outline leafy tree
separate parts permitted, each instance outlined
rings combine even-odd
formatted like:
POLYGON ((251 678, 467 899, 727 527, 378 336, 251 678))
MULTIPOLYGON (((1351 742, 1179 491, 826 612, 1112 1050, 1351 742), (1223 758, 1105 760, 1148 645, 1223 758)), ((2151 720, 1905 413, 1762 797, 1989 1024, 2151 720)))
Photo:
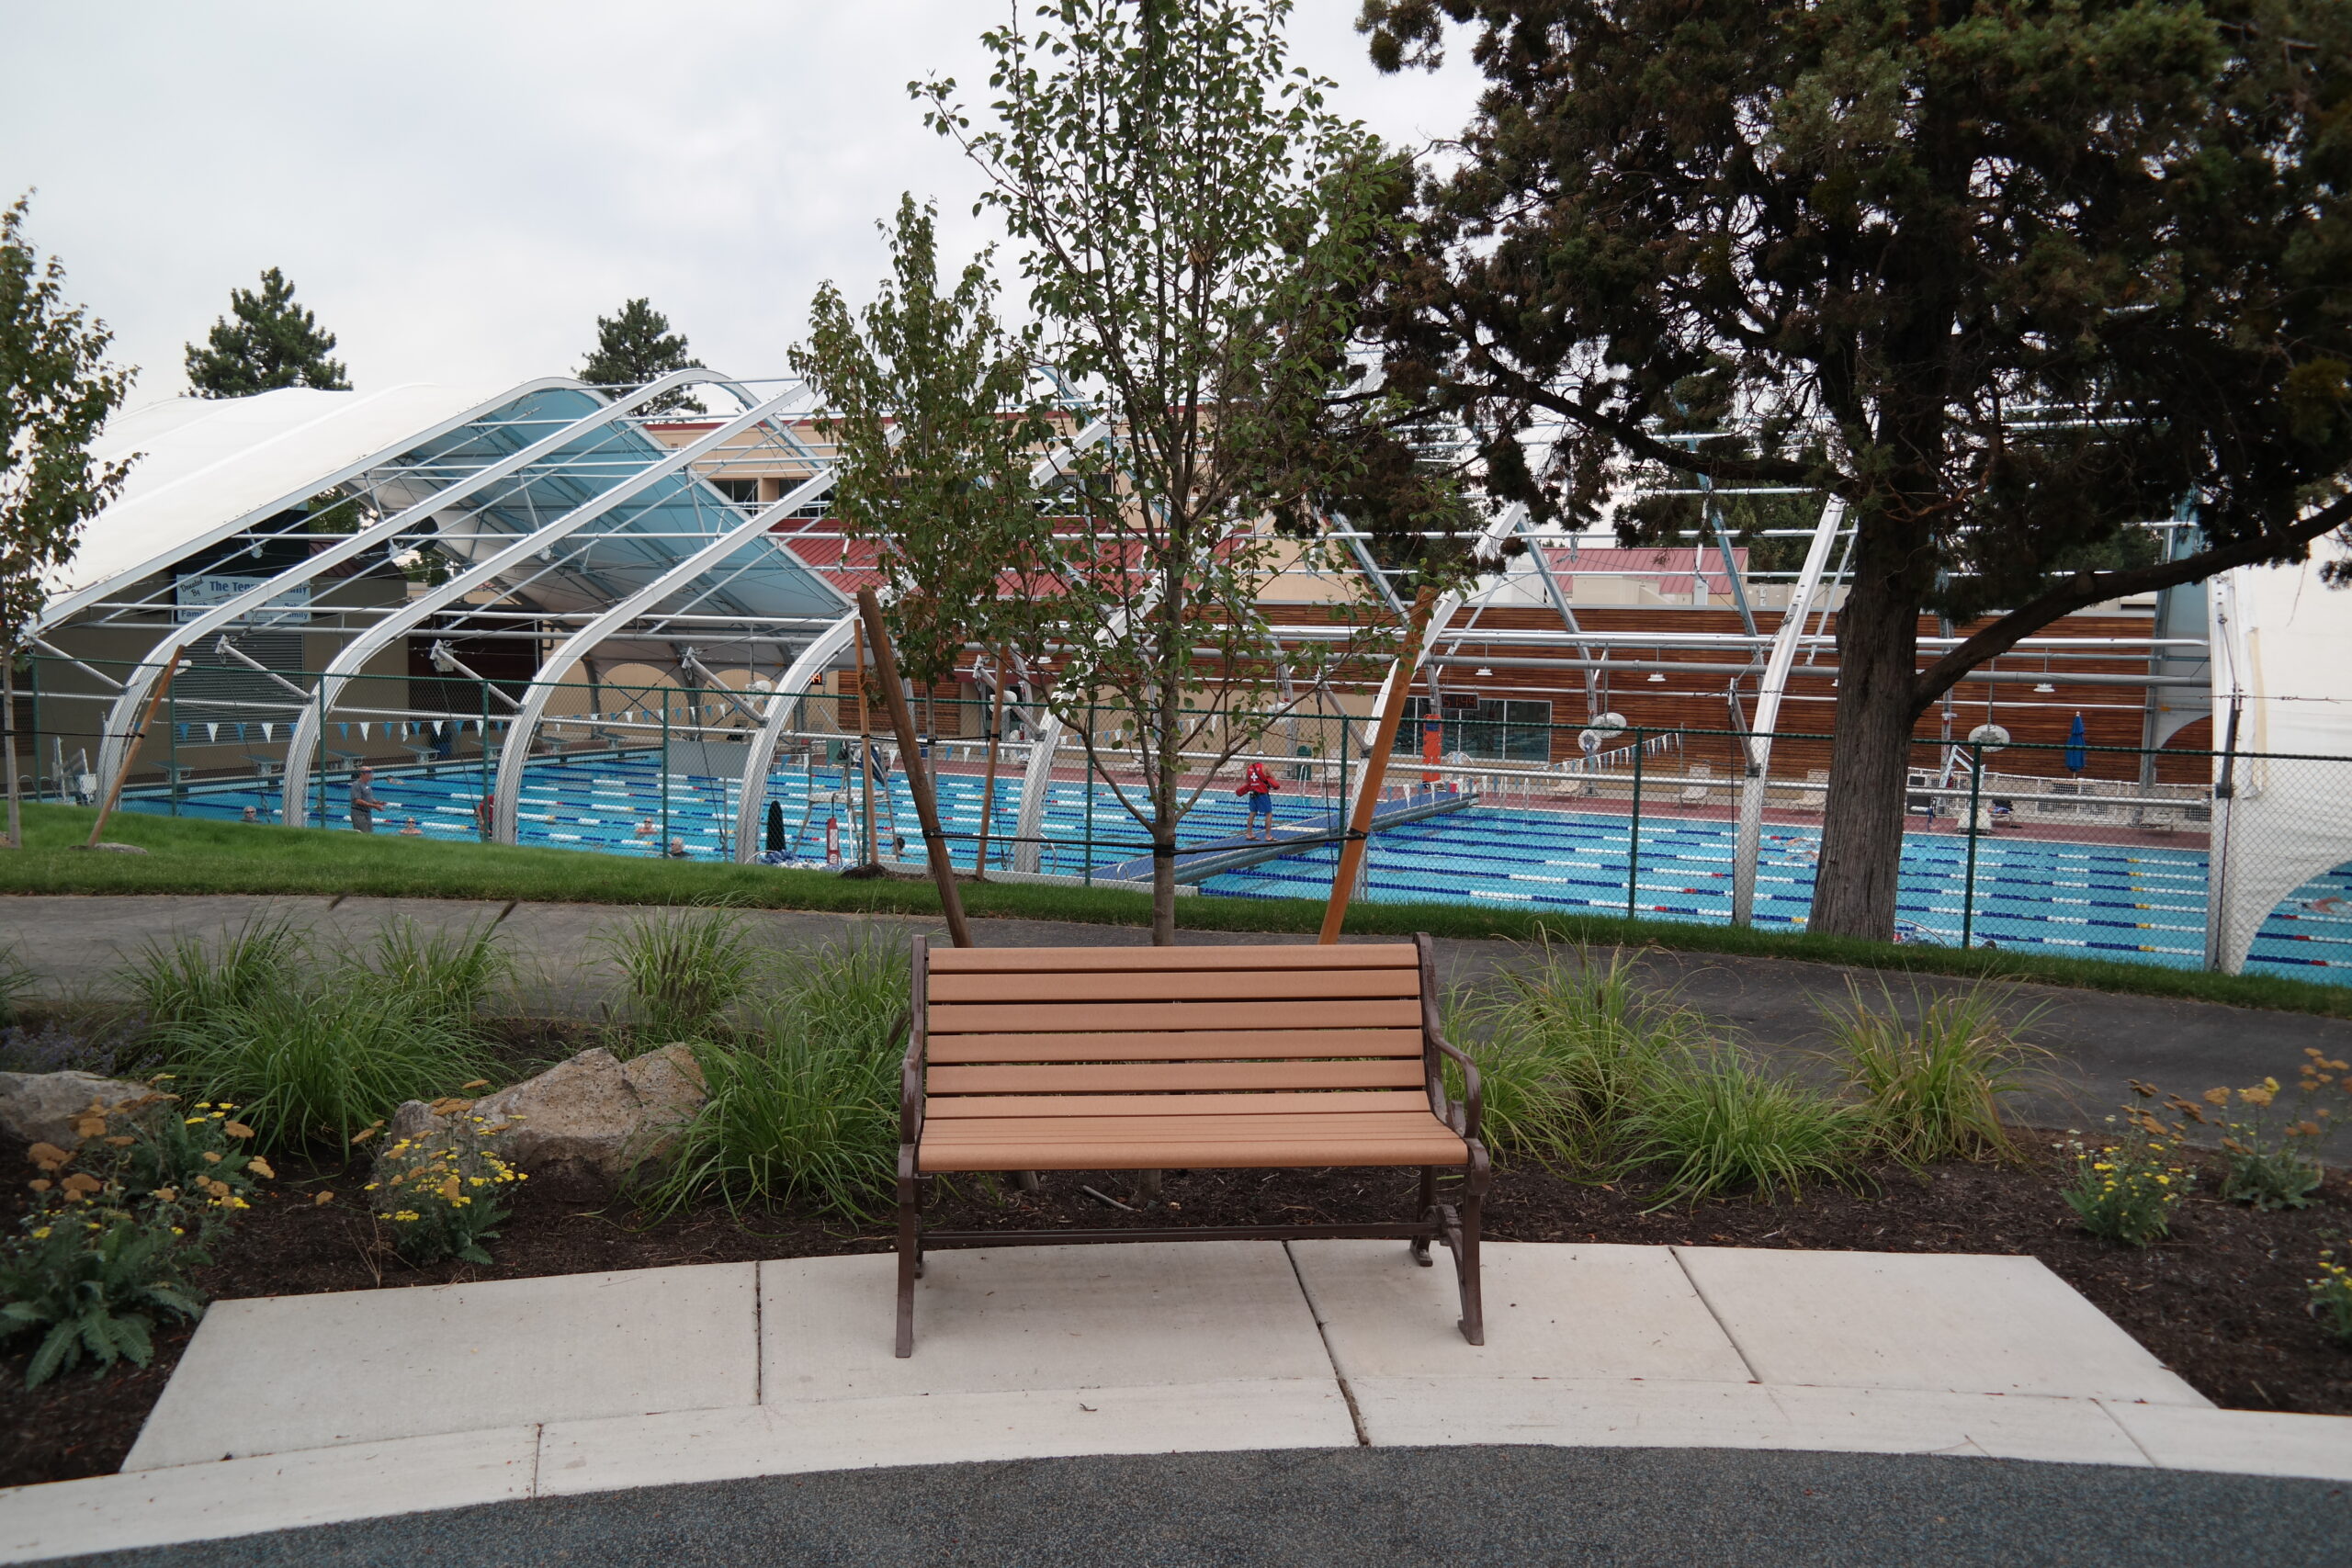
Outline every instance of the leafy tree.
MULTIPOLYGON (((597 341, 576 373, 582 381, 618 392, 632 390, 675 371, 703 367, 701 360, 691 356, 686 337, 672 331, 668 317, 651 307, 648 297, 628 299, 615 316, 597 318, 597 341)), ((705 412, 705 406, 690 392, 680 390, 661 395, 644 405, 644 412, 705 412)))
POLYGON ((2074 610, 2253 563, 2302 559, 2312 540, 2352 520, 2352 9, 2332 0, 2068 0, 2068 4, 1860 0, 1366 0, 1362 24, 1384 69, 1436 59, 1449 20, 1475 25, 1475 57, 1491 85, 1453 164, 1426 177, 1415 209, 1422 226, 1386 272, 1378 314, 1390 378, 1470 422, 1497 451, 1539 415, 1568 426, 1548 468, 1492 465, 1498 491, 1585 519, 1644 465, 1729 485, 1805 486, 1844 497, 1856 535, 1838 635, 1841 693, 1812 929, 1883 939, 1893 930, 1907 743, 1917 718, 1966 671, 2074 610), (2185 558, 2158 564, 2119 541, 2135 520, 2168 517, 2193 495, 2201 537, 2185 558), (1990 624, 1921 669, 1917 623, 1929 611, 1990 624), (1689 444, 1667 438, 1702 418, 1735 438, 1689 444))
POLYGON ((966 266, 950 292, 941 292, 933 209, 907 196, 887 231, 894 270, 874 302, 856 317, 830 280, 813 303, 811 342, 789 356, 832 412, 823 423, 840 456, 831 505, 853 535, 876 546, 876 567, 891 587, 885 615, 900 666, 923 689, 953 678, 966 646, 977 642, 995 654, 1001 681, 1009 654, 1041 654, 1050 592, 1050 530, 1029 475, 1055 433, 1044 406, 1029 393, 1034 358, 1030 344, 1001 328, 986 252, 966 266))
POLYGON ((319 329, 313 311, 294 302, 294 287, 275 265, 261 273, 259 291, 232 288, 231 316, 215 321, 204 345, 186 344, 186 372, 198 397, 235 398, 297 385, 329 390, 349 390, 344 363, 328 357, 338 343, 335 335, 319 329))
POLYGON ((63 297, 64 271, 56 257, 41 258, 21 231, 28 202, 21 197, 0 217, 0 734, 5 734, 7 844, 21 847, 19 785, 16 753, 14 671, 46 598, 46 577, 70 558, 85 523, 117 495, 131 461, 95 462, 86 448, 127 395, 134 372, 109 365, 103 358, 113 333, 63 297))
MULTIPOLYGON (((1352 304, 1385 227, 1396 171, 1369 137, 1326 109, 1327 84, 1288 65, 1283 34, 1289 0, 1061 0, 1040 10, 1034 31, 1018 19, 989 32, 993 124, 975 130, 948 79, 914 85, 930 126, 964 148, 1017 242, 1037 328, 1036 346, 1115 436, 1073 457, 1054 539, 1067 650, 1050 700, 1099 764, 1110 740, 1089 722, 1098 699, 1120 715, 1120 750, 1136 752, 1143 782, 1113 788, 1153 844, 1154 942, 1172 942, 1177 827, 1218 765, 1260 741, 1280 710, 1279 672, 1313 674, 1316 655, 1281 646, 1255 603, 1283 548, 1266 519, 1300 516, 1334 398, 1349 385, 1344 351, 1356 320, 1352 304)), ((1318 650, 1326 663, 1361 652, 1388 628, 1359 625, 1363 641, 1318 650)))

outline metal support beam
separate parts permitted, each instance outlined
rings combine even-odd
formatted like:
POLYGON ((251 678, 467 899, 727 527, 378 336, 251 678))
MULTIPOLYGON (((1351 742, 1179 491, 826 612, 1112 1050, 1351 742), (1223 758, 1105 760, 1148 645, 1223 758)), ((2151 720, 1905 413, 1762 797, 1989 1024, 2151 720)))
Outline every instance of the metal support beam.
POLYGON ((1806 619, 1847 513, 1844 499, 1833 496, 1827 501, 1809 547, 1792 599, 1777 629, 1760 682, 1753 727, 1747 739, 1744 774, 1738 784, 1738 806, 1735 849, 1732 923, 1737 927, 1752 924, 1766 781, 1773 731, 1806 619))
POLYGON ((494 581, 534 555, 568 537, 664 479, 690 468, 691 465, 776 413, 801 392, 796 388, 751 408, 570 512, 528 533, 513 536, 512 543, 402 606, 347 644, 322 672, 312 705, 300 714, 287 756, 282 786, 288 822, 307 825, 309 813, 306 796, 311 755, 322 732, 326 714, 348 682, 374 653, 434 615, 494 581))

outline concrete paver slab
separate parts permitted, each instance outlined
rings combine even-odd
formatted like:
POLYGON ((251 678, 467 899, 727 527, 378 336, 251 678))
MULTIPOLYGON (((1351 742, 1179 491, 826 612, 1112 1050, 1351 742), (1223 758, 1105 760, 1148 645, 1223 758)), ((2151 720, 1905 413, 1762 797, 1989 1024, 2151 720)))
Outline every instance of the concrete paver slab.
POLYGON ((1375 1446, 1528 1443, 1602 1447, 1700 1447, 1954 1455, 2144 1466, 2147 1458, 2096 1402, 1997 1395, 1771 1386, 1751 1383, 1509 1377, 1486 1379, 1378 1377, 1349 1382, 1367 1432, 1375 1446))
POLYGON ((69 1554, 122 1550, 491 1503, 533 1495, 538 1428, 523 1424, 487 1430, 349 1445, 305 1452, 149 1470, 0 1491, 0 1562, 16 1562, 69 1554))
POLYGON ((2105 1398, 2192 1405, 2210 1403, 2036 1258, 2020 1257, 1687 1247, 1673 1248, 1707 1304, 1763 1383, 2105 1398))
POLYGON ((210 1307, 124 1465, 135 1470, 527 1422, 753 1404, 759 1396, 754 1264, 658 1269, 443 1286, 222 1302, 210 1307))
POLYGON ((2109 1402, 2105 1408, 2160 1467, 2262 1475, 2289 1476, 2352 1482, 2352 1417, 2274 1413, 2109 1402))
POLYGON ((1354 1426, 1336 1382, 1325 1380, 1222 1381, 1133 1388, 1051 1389, 822 1401, 615 1420, 550 1424, 544 1434, 539 1471, 541 1495, 588 1493, 623 1487, 880 1466, 1105 1454, 1356 1447, 1354 1426))
POLYGON ((770 1404, 905 1394, 1134 1386, 1215 1380, 1331 1379, 1330 1362, 1283 1248, 1268 1241, 1018 1247, 933 1252, 917 1292, 915 1352, 906 1360, 893 1357, 895 1258, 884 1255, 772 1261, 761 1265, 763 1401, 770 1404))
POLYGON ((1672 1378, 1724 1382, 1747 1382, 1750 1371, 1668 1248, 1634 1246, 1488 1243, 1481 1248, 1487 1344, 1472 1348, 1458 1332, 1459 1298, 1450 1258, 1438 1248, 1430 1269, 1413 1265, 1402 1242, 1335 1240, 1291 1243, 1290 1248, 1341 1374, 1348 1377, 1492 1376, 1499 1372, 1562 1378, 1672 1378))

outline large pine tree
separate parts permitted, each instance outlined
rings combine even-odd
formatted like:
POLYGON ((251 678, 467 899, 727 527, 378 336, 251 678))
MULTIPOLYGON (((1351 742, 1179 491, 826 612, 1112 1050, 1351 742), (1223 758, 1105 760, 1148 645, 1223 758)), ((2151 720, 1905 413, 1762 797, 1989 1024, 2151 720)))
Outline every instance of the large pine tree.
MULTIPOLYGON (((700 360, 691 356, 685 335, 673 332, 667 316, 652 308, 649 297, 628 299, 615 316, 597 319, 597 340, 578 371, 579 379, 609 390, 616 397, 670 373, 684 369, 703 367, 700 360)), ((641 412, 705 412, 704 405, 689 392, 674 391, 651 400, 641 412)))
POLYGON ((294 303, 294 287, 275 265, 261 273, 259 291, 232 288, 231 315, 215 321, 203 346, 189 343, 186 349, 187 376, 198 397, 231 398, 296 386, 332 390, 350 390, 344 363, 328 357, 338 343, 335 335, 319 329, 313 311, 294 303))

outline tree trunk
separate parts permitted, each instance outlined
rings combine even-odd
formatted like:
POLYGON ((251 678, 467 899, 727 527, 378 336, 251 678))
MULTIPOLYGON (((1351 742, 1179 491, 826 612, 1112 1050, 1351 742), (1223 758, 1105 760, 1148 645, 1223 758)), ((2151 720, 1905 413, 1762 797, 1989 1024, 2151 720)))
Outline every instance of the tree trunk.
POLYGON ((1808 929, 1817 933, 1885 941, 1894 937, 1911 733, 1917 710, 1913 695, 1921 593, 1905 558, 1914 555, 1890 528, 1866 521, 1856 542, 1855 567, 1847 601, 1838 612, 1838 653, 1839 669, 1833 748, 1821 849, 1808 929))
POLYGON ((1160 627, 1157 656, 1160 671, 1157 688, 1158 712, 1151 717, 1158 733, 1151 794, 1153 814, 1152 942, 1155 946, 1174 945, 1175 860, 1179 815, 1177 808, 1182 769, 1177 749, 1182 729, 1182 708, 1186 636, 1182 575, 1170 572, 1157 610, 1160 627))

